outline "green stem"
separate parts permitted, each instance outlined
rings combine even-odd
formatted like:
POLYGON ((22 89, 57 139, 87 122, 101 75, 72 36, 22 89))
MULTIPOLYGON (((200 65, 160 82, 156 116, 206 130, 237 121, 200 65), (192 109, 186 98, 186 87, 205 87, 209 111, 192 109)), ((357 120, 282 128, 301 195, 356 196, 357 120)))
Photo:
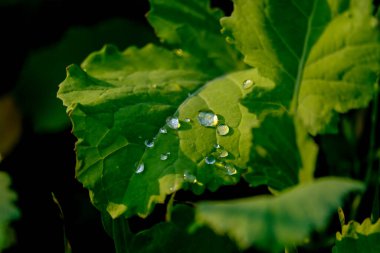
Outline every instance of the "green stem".
POLYGON ((378 99, 379 87, 378 80, 375 84, 374 91, 375 89, 374 95, 372 112, 371 113, 371 121, 370 140, 369 145, 368 162, 366 176, 365 181, 367 188, 370 183, 371 178, 373 170, 374 155, 375 145, 376 127, 378 111, 378 99))

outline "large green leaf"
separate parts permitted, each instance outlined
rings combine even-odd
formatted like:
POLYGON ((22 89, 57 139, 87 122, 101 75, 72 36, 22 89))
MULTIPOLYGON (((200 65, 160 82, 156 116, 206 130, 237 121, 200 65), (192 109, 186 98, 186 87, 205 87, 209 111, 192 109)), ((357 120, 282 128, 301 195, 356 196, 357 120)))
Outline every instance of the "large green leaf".
POLYGON ((14 233, 11 228, 10 225, 11 222, 16 219, 19 218, 20 214, 19 210, 15 207, 13 202, 17 199, 16 193, 9 189, 10 183, 10 179, 8 175, 4 172, 0 172, 0 252, 5 248, 9 246, 13 243, 14 239, 14 233))
POLYGON ((186 1, 170 0, 150 0, 150 4, 151 8, 147 16, 148 20, 155 30, 161 41, 177 48, 176 52, 184 57, 197 57, 197 63, 209 73, 214 73, 217 75, 221 75, 234 69, 244 67, 243 63, 240 59, 240 55, 234 47, 226 43, 224 37, 220 35, 221 28, 218 20, 223 16, 223 12, 218 9, 210 9, 210 0, 190 0, 186 1))
POLYGON ((299 185, 282 193, 276 197, 270 196, 262 196, 238 200, 218 202, 206 202, 198 204, 196 217, 201 223, 205 223, 212 227, 215 231, 221 234, 226 234, 235 239, 241 248, 247 248, 253 245, 274 252, 279 252, 284 246, 298 244, 302 244, 312 232, 322 230, 326 227, 330 217, 343 202, 343 197, 349 192, 354 191, 363 190, 363 185, 359 182, 346 179, 332 178, 325 178, 314 181, 313 183, 299 185))
POLYGON ((65 67, 73 63, 80 64, 86 56, 95 50, 99 50, 104 44, 111 43, 121 48, 131 45, 143 45, 150 41, 154 41, 154 34, 145 27, 124 19, 111 19, 92 27, 73 27, 64 34, 62 40, 57 43, 50 46, 33 51, 26 60, 20 75, 15 91, 17 101, 26 116, 30 117, 35 130, 39 132, 49 132, 60 131, 69 125, 69 120, 60 102, 56 97, 57 87, 60 82, 65 79, 65 67))
POLYGON ((296 0, 292 1, 260 0, 256 1, 244 0, 235 0, 232 16, 221 20, 225 33, 232 38, 245 57, 247 63, 258 68, 259 72, 276 83, 276 89, 264 89, 258 90, 250 95, 246 102, 251 111, 258 113, 268 110, 291 107, 291 102, 293 97, 292 110, 297 111, 300 118, 310 133, 315 134, 322 132, 336 132, 337 113, 343 113, 355 108, 365 107, 372 98, 374 84, 380 69, 380 32, 377 25, 378 21, 372 15, 371 0, 336 1, 318 0, 306 1, 296 0))
MULTIPOLYGON (((69 67, 67 79, 60 85, 59 96, 67 107, 74 126, 73 131, 78 139, 76 147, 77 155, 77 178, 91 191, 93 203, 102 210, 107 210, 114 218, 124 213, 128 216, 135 214, 146 216, 157 202, 163 202, 166 196, 181 188, 190 188, 196 193, 201 193, 206 187, 213 191, 222 185, 237 183, 241 172, 247 165, 251 141, 251 128, 257 124, 256 117, 239 104, 240 99, 252 90, 242 88, 243 81, 251 77, 258 78, 257 70, 238 72, 215 80, 206 84, 206 80, 213 78, 196 69, 191 60, 176 56, 173 52, 150 45, 141 49, 129 48, 122 54, 112 47, 105 47, 101 52, 92 54, 82 65, 86 72, 75 66, 69 67), (218 135, 216 127, 204 127, 198 121, 198 112, 212 110, 219 118, 219 123, 226 124, 229 128, 228 135, 218 135), (180 129, 171 129, 165 122, 169 116, 177 116, 181 125, 180 129), (147 145, 154 140, 154 148, 147 145), (164 127, 166 133, 159 132, 164 127), (222 147, 215 148, 216 143, 222 147)), ((263 80, 263 85, 270 81, 263 80)))
POLYGON ((338 232, 336 236, 337 237, 336 246, 334 246, 333 251, 335 253, 359 253, 363 252, 367 253, 374 253, 380 251, 380 244, 378 243, 380 239, 380 219, 374 224, 372 224, 370 219, 368 218, 361 224, 355 221, 350 221, 349 223, 342 226, 342 233, 338 232))

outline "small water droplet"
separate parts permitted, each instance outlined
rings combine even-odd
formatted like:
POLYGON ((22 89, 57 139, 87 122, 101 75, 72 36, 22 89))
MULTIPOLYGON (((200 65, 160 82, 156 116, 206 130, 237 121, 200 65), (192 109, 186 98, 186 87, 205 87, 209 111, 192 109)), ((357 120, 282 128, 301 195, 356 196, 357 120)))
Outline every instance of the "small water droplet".
POLYGON ((186 118, 185 117, 184 122, 188 122, 187 123, 191 122, 191 119, 190 118, 186 118))
POLYGON ((187 171, 184 174, 184 181, 186 182, 193 183, 197 183, 197 181, 196 176, 187 171))
POLYGON ((221 150, 219 154, 220 159, 221 158, 224 158, 228 156, 229 155, 228 151, 224 150, 221 150))
POLYGON ((168 159, 168 154, 161 154, 160 156, 160 160, 162 160, 163 161, 168 159))
POLYGON ((147 148, 153 148, 154 146, 154 141, 152 140, 153 141, 145 140, 144 143, 147 148))
POLYGON ((237 172, 236 168, 232 165, 230 164, 226 164, 225 167, 227 174, 231 176, 231 175, 235 175, 237 172))
POLYGON ((215 145, 214 143, 214 148, 219 149, 221 147, 217 142, 215 145))
POLYGON ((206 158, 205 156, 205 162, 206 164, 210 164, 210 165, 215 163, 216 161, 215 157, 211 156, 207 156, 206 158))
POLYGON ((224 136, 228 134, 229 132, 229 128, 228 126, 224 124, 221 124, 217 126, 217 133, 222 136, 224 136))
POLYGON ((166 124, 172 129, 179 129, 180 127, 179 119, 176 117, 168 117, 166 121, 166 124))
POLYGON ((136 173, 139 174, 143 172, 145 168, 144 169, 144 165, 145 164, 141 163, 137 166, 136 173))
POLYGON ((217 125, 218 123, 218 119, 217 115, 212 112, 208 112, 200 111, 198 115, 198 120, 201 125, 207 127, 212 127, 217 125))
POLYGON ((250 88, 255 84, 254 81, 253 81, 249 79, 248 79, 244 81, 243 81, 242 85, 243 89, 248 89, 250 88))
POLYGON ((161 128, 160 128, 159 132, 162 134, 166 134, 167 133, 167 129, 163 127, 161 128))

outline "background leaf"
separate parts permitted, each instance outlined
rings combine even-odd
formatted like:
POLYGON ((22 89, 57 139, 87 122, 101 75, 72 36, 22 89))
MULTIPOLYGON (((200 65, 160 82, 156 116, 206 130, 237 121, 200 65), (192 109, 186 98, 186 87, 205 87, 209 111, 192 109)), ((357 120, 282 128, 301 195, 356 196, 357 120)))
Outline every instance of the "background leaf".
POLYGON ((277 87, 273 90, 258 90, 246 99, 247 106, 259 115, 265 109, 277 109, 283 107, 289 108, 293 95, 298 108, 298 115, 310 133, 336 132, 337 112, 344 113, 351 109, 359 108, 367 106, 372 97, 373 87, 380 69, 380 33, 376 25, 376 19, 371 16, 371 1, 362 1, 358 0, 333 2, 324 0, 282 2, 284 1, 258 1, 236 0, 234 4, 234 10, 231 17, 221 19, 226 35, 233 37, 234 41, 245 57, 245 61, 252 66, 257 67, 262 75, 274 81, 277 87))
POLYGON ((19 210, 15 207, 13 203, 17 199, 16 193, 9 189, 10 183, 10 177, 4 172, 0 172, 0 251, 8 247, 13 243, 15 239, 14 237, 14 233, 9 224, 14 220, 18 219, 20 215, 19 210))
POLYGON ((307 237, 314 231, 320 231, 324 229, 331 215, 343 202, 343 198, 348 192, 363 190, 363 186, 360 182, 345 179, 335 178, 321 178, 309 184, 299 185, 275 197, 269 196, 261 196, 250 198, 237 200, 218 202, 206 202, 198 204, 196 214, 197 220, 210 226, 219 234, 227 234, 233 238, 241 248, 247 248, 253 245, 274 252, 280 252, 285 245, 302 244, 307 237))
POLYGON ((380 219, 373 225, 368 217, 361 224, 355 221, 350 221, 349 223, 342 226, 342 232, 337 232, 337 237, 336 246, 334 246, 333 251, 334 253, 338 253, 342 252, 346 253, 357 252, 379 252, 380 248, 378 241, 380 238, 380 219))
POLYGON ((188 1, 166 0, 150 0, 150 10, 147 16, 148 20, 155 30, 157 35, 161 41, 171 46, 177 48, 176 53, 187 57, 196 57, 200 69, 207 69, 208 73, 216 75, 222 75, 236 68, 240 69, 245 68, 239 53, 233 46, 227 44, 224 38, 220 34, 221 27, 218 20, 223 16, 223 12, 219 9, 215 8, 210 8, 210 1, 202 1, 192 0, 188 1))

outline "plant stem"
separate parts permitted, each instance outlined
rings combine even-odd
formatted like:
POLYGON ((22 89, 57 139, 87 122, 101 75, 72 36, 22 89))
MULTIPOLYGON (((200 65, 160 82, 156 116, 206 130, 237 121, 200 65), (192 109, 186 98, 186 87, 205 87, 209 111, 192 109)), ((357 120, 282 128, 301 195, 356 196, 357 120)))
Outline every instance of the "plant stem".
POLYGON ((371 113, 371 125, 369 145, 368 162, 365 180, 365 181, 367 188, 370 182, 373 170, 374 154, 375 140, 376 132, 376 128, 378 109, 378 103, 379 83, 378 85, 379 80, 377 80, 375 84, 374 91, 375 89, 374 95, 372 112, 371 113))

